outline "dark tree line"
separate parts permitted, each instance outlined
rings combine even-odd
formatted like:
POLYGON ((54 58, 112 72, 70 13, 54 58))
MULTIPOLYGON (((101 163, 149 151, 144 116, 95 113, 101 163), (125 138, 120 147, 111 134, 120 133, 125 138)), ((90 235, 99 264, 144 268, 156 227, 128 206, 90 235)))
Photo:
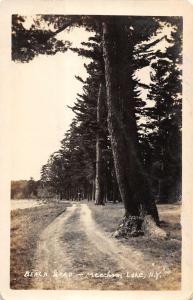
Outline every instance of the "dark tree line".
POLYGON ((12 181, 11 184, 11 199, 34 199, 38 197, 38 190, 41 184, 40 181, 35 181, 32 177, 28 180, 24 180, 12 181))
POLYGON ((66 199, 83 199, 94 200, 96 204, 103 204, 107 201, 123 201, 125 208, 125 216, 117 234, 134 235, 148 231, 151 235, 163 233, 154 226, 159 224, 159 218, 155 202, 155 196, 160 201, 167 202, 180 199, 181 171, 181 56, 182 22, 181 17, 155 17, 79 16, 41 16, 41 23, 35 22, 28 31, 23 25, 24 18, 16 15, 13 18, 13 42, 12 59, 24 62, 30 61, 35 55, 42 54, 52 55, 59 51, 71 50, 84 57, 90 58, 91 62, 85 66, 88 76, 85 82, 82 78, 76 77, 83 83, 83 91, 77 98, 72 109, 76 115, 69 129, 61 143, 61 147, 56 153, 52 154, 47 164, 42 167, 41 181, 43 187, 51 190, 66 199), (82 49, 71 48, 70 42, 57 41, 56 34, 69 26, 84 26, 87 30, 95 33, 88 43, 82 42, 82 49), (151 74, 151 82, 149 87, 136 77, 136 70, 149 66, 151 74), (157 32, 167 26, 172 28, 172 34, 161 37, 157 36, 157 32), (55 32, 39 28, 42 21, 48 24, 54 24, 55 32), (168 44, 165 51, 159 50, 159 45, 164 39, 168 44), (141 92, 144 88, 148 91, 146 99, 141 99, 141 92), (147 106, 148 101, 153 103, 152 107, 147 106))

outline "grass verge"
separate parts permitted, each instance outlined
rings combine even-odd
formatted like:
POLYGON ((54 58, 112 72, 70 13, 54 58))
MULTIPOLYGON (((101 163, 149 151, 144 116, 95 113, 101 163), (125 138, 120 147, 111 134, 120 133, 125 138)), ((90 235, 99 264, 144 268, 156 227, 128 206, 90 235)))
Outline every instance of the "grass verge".
POLYGON ((66 210, 66 207, 71 204, 65 202, 61 203, 54 202, 50 202, 38 207, 35 207, 26 209, 22 209, 15 210, 11 212, 11 236, 10 269, 10 287, 13 289, 22 289, 29 288, 29 277, 27 278, 24 277, 25 272, 29 270, 30 272, 33 268, 33 258, 38 238, 42 230, 46 227, 60 214, 66 210))
MULTIPOLYGON (((166 205, 158 205, 158 209, 160 217, 161 223, 161 227, 170 235, 169 239, 160 241, 161 240, 151 239, 145 236, 135 237, 127 239, 122 239, 121 241, 124 245, 128 245, 132 247, 141 251, 144 255, 145 260, 152 261, 153 266, 160 265, 164 263, 167 263, 170 273, 167 279, 159 280, 162 284, 164 290, 176 290, 180 289, 181 283, 181 235, 180 212, 180 205, 176 204, 168 204, 166 205)), ((123 204, 107 204, 103 207, 99 206, 95 206, 92 202, 89 205, 92 211, 93 217, 98 225, 98 226, 102 227, 105 232, 110 235, 116 230, 120 221, 124 213, 123 204)))

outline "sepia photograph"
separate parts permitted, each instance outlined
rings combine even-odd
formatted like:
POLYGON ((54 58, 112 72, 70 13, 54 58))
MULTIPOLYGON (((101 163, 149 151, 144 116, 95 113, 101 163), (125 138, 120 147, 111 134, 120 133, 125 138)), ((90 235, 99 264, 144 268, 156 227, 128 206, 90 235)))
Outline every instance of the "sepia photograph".
POLYGON ((12 81, 14 85, 11 108, 11 181, 10 186, 11 204, 10 247, 10 288, 16 290, 87 290, 164 291, 181 289, 181 241, 182 169, 182 114, 183 16, 113 15, 35 14, 27 15, 13 13, 11 19, 11 55, 12 81))

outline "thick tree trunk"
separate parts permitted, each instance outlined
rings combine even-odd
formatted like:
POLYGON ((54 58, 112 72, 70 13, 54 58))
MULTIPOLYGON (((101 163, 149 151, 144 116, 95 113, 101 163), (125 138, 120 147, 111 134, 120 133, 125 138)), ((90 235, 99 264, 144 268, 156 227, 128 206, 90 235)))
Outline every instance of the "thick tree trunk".
POLYGON ((134 102, 129 95, 132 90, 132 68, 128 65, 131 60, 132 54, 129 48, 129 44, 127 26, 127 18, 121 17, 106 17, 103 22, 103 53, 105 65, 105 75, 107 96, 108 118, 108 128, 110 135, 114 162, 117 180, 122 200, 125 207, 125 215, 115 236, 126 236, 142 234, 148 231, 150 235, 156 235, 164 236, 164 232, 155 225, 159 222, 157 209, 150 190, 148 179, 143 169, 139 159, 137 133, 134 102), (147 223, 149 226, 142 226, 147 223), (155 230, 156 227, 160 230, 155 230))
POLYGON ((103 179, 102 152, 102 146, 101 141, 102 143, 101 129, 102 121, 103 113, 102 115, 103 108, 102 97, 103 99, 102 92, 102 83, 100 83, 99 88, 98 96, 97 101, 97 123, 96 142, 96 169, 95 188, 95 204, 98 205, 104 205, 104 192, 103 179))

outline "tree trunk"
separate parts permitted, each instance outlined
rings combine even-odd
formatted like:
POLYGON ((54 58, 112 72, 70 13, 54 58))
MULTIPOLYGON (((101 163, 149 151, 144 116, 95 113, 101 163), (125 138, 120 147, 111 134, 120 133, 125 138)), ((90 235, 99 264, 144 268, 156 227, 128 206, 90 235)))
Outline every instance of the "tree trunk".
POLYGON ((104 205, 104 195, 103 178, 103 174, 102 167, 103 169, 102 162, 102 147, 101 143, 102 141, 101 130, 101 126, 103 121, 102 119, 103 115, 102 112, 103 108, 102 97, 103 99, 102 92, 102 84, 100 83, 99 87, 99 91, 97 101, 97 124, 96 143, 96 169, 95 188, 95 204, 98 205, 104 205))
POLYGON ((164 237, 165 233, 155 225, 159 223, 158 212, 150 190, 149 182, 140 162, 138 149, 137 128, 136 124, 134 100, 130 96, 132 89, 132 68, 129 64, 132 58, 132 52, 129 45, 127 26, 127 17, 105 17, 103 24, 103 53, 105 65, 105 75, 107 96, 108 118, 108 128, 110 136, 114 162, 117 180, 121 196, 125 209, 125 215, 121 224, 115 235, 116 236, 134 236, 145 233, 155 236, 159 235, 164 237), (155 230, 156 227, 160 230, 155 230))
POLYGON ((95 181, 93 178, 92 183, 92 201, 95 201, 95 181))

